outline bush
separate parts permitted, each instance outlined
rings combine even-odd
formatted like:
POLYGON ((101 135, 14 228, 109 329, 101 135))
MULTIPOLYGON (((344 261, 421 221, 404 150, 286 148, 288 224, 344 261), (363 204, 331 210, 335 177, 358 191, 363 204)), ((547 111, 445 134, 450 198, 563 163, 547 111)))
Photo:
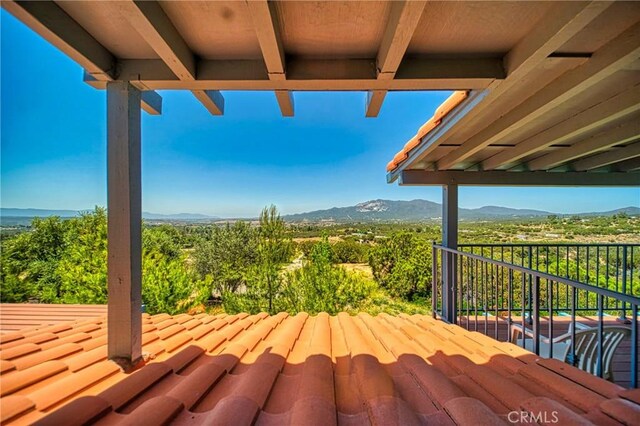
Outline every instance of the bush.
POLYGON ((349 239, 342 241, 340 241, 332 245, 335 261, 338 263, 363 263, 367 262, 368 254, 368 246, 349 239))
POLYGON ((243 294, 227 293, 224 298, 224 306, 226 311, 230 313, 246 312, 255 314, 264 311, 278 312, 283 310, 292 314, 304 311, 313 314, 324 312, 335 314, 344 310, 355 310, 364 303, 376 287, 375 283, 358 274, 350 273, 332 262, 333 251, 331 246, 326 239, 315 244, 303 266, 297 270, 287 273, 280 272, 274 279, 271 294, 267 286, 263 268, 254 268, 247 285, 247 291, 243 294), (269 294, 271 295, 271 308, 268 303, 269 294))
POLYGON ((404 231, 393 234, 390 238, 382 241, 369 252, 369 261, 375 280, 393 296, 402 298, 406 300, 412 300, 416 297, 429 297, 431 292, 431 248, 428 242, 409 232, 404 231))
POLYGON ((213 227, 209 235, 203 238, 197 243, 193 254, 195 268, 201 279, 208 277, 212 281, 213 291, 219 294, 230 292, 235 292, 246 284, 246 275, 251 267, 258 259, 258 236, 256 231, 247 223, 239 221, 231 225, 227 223, 224 227, 213 227))

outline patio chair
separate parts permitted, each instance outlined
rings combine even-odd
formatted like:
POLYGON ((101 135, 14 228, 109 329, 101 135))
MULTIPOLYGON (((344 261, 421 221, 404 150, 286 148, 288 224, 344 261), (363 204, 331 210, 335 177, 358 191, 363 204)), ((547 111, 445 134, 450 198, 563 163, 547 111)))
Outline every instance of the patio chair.
MULTIPOLYGON (((598 328, 576 323, 575 340, 575 362, 571 363, 571 324, 568 332, 553 339, 540 335, 539 355, 548 359, 553 346, 553 358, 572 364, 584 371, 597 375, 598 347, 598 328)), ((625 336, 630 336, 631 331, 628 327, 616 326, 603 326, 603 378, 613 382, 612 361, 614 353, 625 336)), ((525 338, 525 349, 533 352, 533 331, 518 324, 512 324, 511 329, 512 343, 522 347, 522 334, 530 338, 525 338)))

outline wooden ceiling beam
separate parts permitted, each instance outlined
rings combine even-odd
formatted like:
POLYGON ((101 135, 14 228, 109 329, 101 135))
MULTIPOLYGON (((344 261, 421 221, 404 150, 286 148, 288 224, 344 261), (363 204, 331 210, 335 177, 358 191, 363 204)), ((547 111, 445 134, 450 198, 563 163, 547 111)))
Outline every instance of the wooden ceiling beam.
MULTIPOLYGON (((419 22, 427 2, 425 1, 397 1, 392 3, 390 14, 378 53, 376 61, 377 75, 377 79, 389 80, 393 79, 404 57, 406 51, 419 22)), ((376 117, 379 112, 386 94, 385 90, 377 90, 368 93, 365 115, 368 117, 376 117)))
MULTIPOLYGON (((118 6, 122 14, 156 53, 178 79, 182 81, 196 81, 196 59, 193 53, 160 5, 155 1, 132 1, 119 2, 118 6)), ((220 92, 211 90, 193 90, 193 94, 205 107, 212 115, 222 115, 224 110, 224 99, 220 92)))
POLYGON ((590 137, 586 139, 574 142, 571 147, 562 148, 528 162, 526 168, 532 171, 539 170, 548 170, 573 160, 601 151, 619 144, 627 143, 636 139, 640 139, 640 117, 636 115, 623 124, 606 130, 590 137))
MULTIPOLYGON (((473 109, 460 119, 456 126, 432 144, 432 149, 455 138, 460 138, 460 134, 487 124, 483 116, 489 110, 493 116, 498 116, 508 113, 509 103, 503 103, 501 108, 496 109, 494 105, 496 101, 507 96, 513 87, 521 84, 523 79, 538 67, 549 61, 552 54, 602 13, 611 4, 606 2, 565 2, 554 5, 541 20, 545 25, 538 25, 517 44, 499 63, 503 67, 504 79, 497 78, 489 82, 484 99, 473 109)), ((418 160, 429 154, 427 150, 423 156, 415 158, 418 160)))
POLYGON ((640 156, 633 158, 617 163, 612 167, 612 171, 621 172, 625 172, 640 171, 640 156))
MULTIPOLYGON (((640 85, 624 91, 589 108, 519 143, 513 149, 506 149, 480 163, 483 170, 491 170, 509 167, 519 160, 539 150, 554 145, 560 144, 570 139, 589 132, 599 127, 632 113, 640 111, 640 85)), ((553 153, 553 158, 557 158, 560 151, 553 153)))
POLYGON ((432 185, 445 185, 454 184, 470 186, 499 186, 503 187, 516 186, 602 186, 610 186, 619 187, 640 185, 640 173, 623 173, 567 172, 521 172, 499 171, 460 171, 456 170, 440 171, 404 170, 399 174, 399 185, 404 186, 417 185, 421 186, 432 185))
POLYGON ((142 60, 130 59, 118 61, 119 77, 124 80, 140 80, 150 89, 159 90, 206 90, 214 88, 222 90, 293 90, 314 91, 347 90, 361 91, 372 90, 443 90, 484 89, 502 72, 496 65, 500 60, 486 58, 445 60, 433 60, 428 68, 422 59, 405 59, 400 72, 394 80, 378 80, 376 76, 375 63, 369 59, 341 59, 333 60, 311 59, 291 59, 287 61, 287 80, 271 80, 263 60, 200 60, 197 64, 197 79, 192 81, 180 80, 162 60, 146 59, 142 60))
POLYGON ((568 100, 589 89, 614 73, 635 61, 640 55, 640 45, 637 41, 640 37, 640 24, 636 24, 612 40, 595 52, 591 58, 582 65, 564 74, 534 94, 519 105, 464 142, 458 149, 438 160, 437 165, 438 170, 446 170, 463 161, 487 146, 504 138, 514 131, 539 118, 568 100))
MULTIPOLYGON (((156 92, 147 88, 141 84, 134 84, 141 92, 141 108, 150 115, 160 115, 162 110, 162 97, 156 92)), ((106 89, 107 80, 99 80, 92 75, 87 70, 83 70, 84 74, 83 77, 83 81, 94 88, 99 89, 106 89)))
MULTIPOLYGON (((246 0, 247 4, 262 53, 268 76, 270 81, 282 81, 287 79, 285 65, 285 55, 279 29, 277 13, 274 4, 266 0, 246 0)), ((293 95, 286 90, 276 90, 275 95, 283 116, 290 117, 294 115, 293 95)))
POLYGON ((212 115, 218 115, 220 116, 224 114, 224 105, 225 103, 224 98, 220 92, 216 90, 193 90, 192 92, 194 95, 212 115))
POLYGON ((622 148, 614 149, 606 152, 582 159, 570 164, 571 169, 578 171, 586 171, 610 165, 640 156, 640 142, 636 142, 628 145, 622 148))

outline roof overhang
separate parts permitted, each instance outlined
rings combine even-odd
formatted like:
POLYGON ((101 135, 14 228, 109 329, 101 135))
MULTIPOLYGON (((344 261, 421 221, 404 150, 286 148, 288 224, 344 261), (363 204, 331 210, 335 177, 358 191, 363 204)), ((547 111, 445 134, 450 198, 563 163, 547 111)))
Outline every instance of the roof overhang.
POLYGON ((402 185, 435 185, 451 183, 466 185, 568 185, 633 186, 640 185, 637 174, 640 170, 640 3, 616 3, 588 24, 567 29, 582 19, 586 9, 571 18, 550 17, 547 26, 541 27, 504 57, 509 75, 503 80, 497 80, 484 90, 470 91, 469 96, 416 144, 407 144, 388 166, 387 182, 397 181, 402 185))

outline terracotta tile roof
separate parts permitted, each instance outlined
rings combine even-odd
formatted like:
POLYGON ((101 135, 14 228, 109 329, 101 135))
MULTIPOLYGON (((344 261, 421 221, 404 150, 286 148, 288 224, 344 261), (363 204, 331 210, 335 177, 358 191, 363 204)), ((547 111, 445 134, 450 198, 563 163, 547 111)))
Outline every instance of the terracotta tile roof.
POLYGON ((410 152, 419 145, 423 137, 435 129, 440 124, 441 120, 465 99, 469 96, 467 91, 455 91, 452 95, 441 104, 436 110, 433 116, 419 128, 418 132, 406 143, 402 150, 397 153, 392 160, 387 165, 386 172, 390 172, 396 169, 401 163, 407 159, 410 152))
POLYGON ((107 305, 72 305, 50 304, 0 304, 0 334, 8 333, 20 330, 36 330, 42 327, 70 321, 80 318, 91 318, 106 315, 107 311, 107 305))
POLYGON ((4 335, 0 350, 3 371, 0 381, 0 421, 5 424, 154 424, 252 424, 266 425, 395 424, 487 425, 507 423, 509 411, 555 412, 560 424, 637 424, 639 406, 638 390, 626 390, 555 360, 543 360, 518 347, 420 315, 346 315, 262 315, 144 315, 143 351, 147 360, 145 365, 128 376, 106 358, 106 318, 101 317, 50 326, 37 330, 4 335))

